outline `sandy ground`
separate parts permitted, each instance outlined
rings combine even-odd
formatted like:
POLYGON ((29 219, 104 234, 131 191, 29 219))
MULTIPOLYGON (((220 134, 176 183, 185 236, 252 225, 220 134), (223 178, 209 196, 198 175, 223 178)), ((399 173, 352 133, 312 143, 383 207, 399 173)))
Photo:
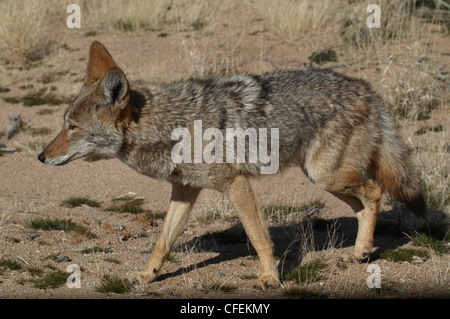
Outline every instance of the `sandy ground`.
MULTIPOLYGON (((271 236, 275 244, 275 254, 280 258, 279 269, 282 275, 300 262, 318 259, 325 261, 328 266, 323 272, 323 278, 314 283, 301 283, 285 280, 281 288, 264 290, 258 280, 259 264, 232 207, 217 193, 206 190, 202 192, 189 223, 156 281, 142 286, 133 286, 124 294, 97 292, 105 275, 121 278, 134 271, 144 269, 163 226, 162 217, 168 206, 170 195, 170 184, 142 176, 116 159, 91 162, 79 160, 62 167, 44 166, 37 159, 37 154, 59 131, 66 104, 27 107, 20 104, 7 103, 0 98, 0 122, 2 131, 6 131, 9 116, 20 113, 26 127, 5 144, 21 150, 0 157, 0 260, 15 260, 22 268, 15 271, 4 267, 0 274, 0 298, 287 298, 286 291, 299 288, 327 298, 446 298, 450 297, 448 268, 450 255, 431 252, 429 259, 399 263, 377 258, 377 254, 384 249, 413 246, 408 237, 385 232, 375 235, 374 258, 367 263, 345 263, 340 259, 353 246, 356 235, 356 220, 351 210, 343 203, 315 186, 295 167, 282 174, 252 181, 260 205, 281 204, 298 206, 320 200, 324 205, 312 217, 335 221, 335 230, 317 228, 306 238, 301 237, 306 224, 301 214, 289 222, 268 221, 271 236), (81 288, 60 287, 43 289, 35 288, 30 281, 56 270, 65 271, 71 263, 81 267, 81 288), (41 217, 68 219, 89 229, 96 238, 79 237, 74 232, 34 230, 26 223, 41 217), (108 210, 114 199, 130 192, 143 199, 144 214, 112 212, 108 210), (367 287, 368 264, 376 264, 382 271, 382 290, 367 287), (85 206, 70 208, 61 204, 70 197, 87 197, 101 203, 99 208, 85 206), (50 128, 51 134, 32 137, 32 128, 50 128), (101 247, 107 251, 85 254, 80 252, 88 247, 101 247), (69 257, 70 261, 58 263, 52 259, 59 255, 69 257), (41 268, 45 274, 33 275, 27 268, 41 268), (314 248, 303 254, 309 241, 314 241, 314 248), (230 238, 223 239, 219 234, 226 229, 230 238), (39 115, 45 109, 53 110, 52 114, 39 115), (150 219, 141 216, 163 212, 150 219)), ((170 32, 168 37, 160 37, 156 31, 134 34, 106 33, 91 37, 62 33, 59 40, 65 44, 45 59, 43 65, 18 74, 12 81, 1 85, 11 90, 0 97, 21 95, 52 86, 56 95, 69 97, 78 94, 85 72, 88 46, 93 39, 101 40, 131 78, 151 77, 157 73, 161 79, 182 77, 196 67, 194 57, 187 66, 186 57, 205 54, 200 48, 210 48, 218 38, 225 44, 234 42, 220 34, 229 34, 229 29, 217 27, 211 39, 198 32, 170 32), (43 75, 67 70, 49 85, 41 82, 43 75), (33 88, 22 88, 32 83, 33 88)), ((256 72, 278 68, 299 68, 316 48, 333 46, 332 37, 294 44, 282 43, 268 37, 260 42, 260 25, 253 23, 245 31, 244 38, 239 44, 238 64, 241 70, 256 72)), ((385 202, 381 209, 388 213, 391 209, 385 202)), ((351 75, 356 70, 340 68, 351 75)), ((448 113, 435 115, 448 117, 448 113)), ((402 131, 412 131, 409 126, 402 131)))

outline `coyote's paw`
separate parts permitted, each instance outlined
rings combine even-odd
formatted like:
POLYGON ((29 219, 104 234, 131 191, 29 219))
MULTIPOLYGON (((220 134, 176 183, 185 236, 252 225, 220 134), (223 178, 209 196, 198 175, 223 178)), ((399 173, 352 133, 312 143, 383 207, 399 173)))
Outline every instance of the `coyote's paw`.
POLYGON ((132 283, 139 284, 143 285, 153 281, 156 277, 156 275, 152 273, 149 273, 145 271, 141 271, 137 272, 134 272, 127 276, 127 280, 131 282, 132 283))
POLYGON ((371 253, 365 252, 359 252, 355 250, 354 250, 344 254, 343 259, 344 261, 351 262, 364 262, 369 260, 370 254, 371 253))
POLYGON ((277 276, 273 274, 266 274, 268 275, 263 275, 259 278, 261 282, 265 288, 277 288, 280 286, 280 282, 277 276))

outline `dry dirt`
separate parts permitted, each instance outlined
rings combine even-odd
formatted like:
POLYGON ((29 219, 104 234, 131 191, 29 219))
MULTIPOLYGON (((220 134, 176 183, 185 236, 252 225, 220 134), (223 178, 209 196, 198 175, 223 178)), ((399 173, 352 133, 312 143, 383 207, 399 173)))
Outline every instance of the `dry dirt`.
MULTIPOLYGON (((170 184, 142 176, 116 159, 101 160, 94 162, 79 160, 62 167, 44 166, 37 159, 38 152, 59 130, 67 103, 55 106, 45 105, 29 107, 0 100, 0 131, 6 131, 8 116, 20 114, 26 126, 9 141, 3 140, 4 145, 21 149, 0 157, 0 260, 14 260, 23 267, 18 270, 4 269, 0 273, 0 298, 288 298, 287 291, 297 288, 328 298, 446 298, 450 297, 448 268, 450 255, 431 252, 430 259, 413 262, 392 262, 377 257, 381 250, 413 246, 409 238, 386 231, 376 235, 373 258, 367 263, 349 263, 341 261, 341 257, 353 246, 356 234, 356 219, 350 209, 337 199, 313 185, 297 168, 290 169, 281 174, 253 181, 254 189, 260 204, 303 205, 319 199, 325 206, 312 217, 334 220, 337 227, 336 231, 313 228, 314 249, 309 249, 301 235, 305 226, 300 217, 289 222, 269 221, 270 232, 275 245, 275 254, 280 257, 279 269, 282 276, 298 263, 319 258, 328 265, 316 283, 299 283, 285 279, 281 288, 264 290, 258 280, 259 264, 234 212, 218 193, 204 190, 196 205, 188 226, 178 241, 158 280, 144 286, 133 286, 124 294, 97 292, 105 275, 121 278, 134 271, 144 268, 164 223, 159 215, 151 219, 143 218, 144 214, 123 213, 107 211, 114 199, 130 192, 144 199, 143 207, 148 214, 167 211, 170 195, 170 184), (30 273, 26 268, 38 268, 49 274, 56 269, 64 271, 71 263, 81 266, 81 289, 69 288, 64 284, 57 288, 38 289, 28 280, 39 277, 30 273), (40 217, 68 219, 89 229, 97 238, 81 237, 74 232, 33 230, 26 223, 40 217), (87 206, 70 208, 61 204, 70 197, 87 197, 102 203, 97 209, 87 206), (370 274, 366 268, 372 263, 379 266, 382 274, 381 289, 368 288, 366 281, 370 274), (51 134, 32 137, 32 128, 50 128, 51 134), (94 247, 108 248, 107 252, 83 254, 79 251, 94 247), (71 261, 56 263, 52 258, 57 255, 68 256, 71 261), (38 114, 45 109, 54 110, 52 114, 38 114), (222 230, 228 230, 226 238, 220 237, 222 230), (143 231, 149 237, 138 237, 143 231), (224 218, 208 218, 216 214, 224 218)), ((169 30, 167 36, 158 36, 161 32, 123 33, 100 33, 93 37, 69 31, 61 32, 57 40, 62 44, 39 66, 17 73, 13 80, 0 86, 9 88, 10 92, 0 93, 0 97, 23 95, 31 91, 52 87, 55 95, 67 97, 76 95, 81 87, 86 67, 88 46, 93 39, 101 40, 131 79, 157 74, 164 79, 181 77, 195 66, 195 59, 186 59, 217 43, 229 44, 229 26, 217 26, 211 39, 203 32, 189 30, 181 32, 169 30), (51 84, 42 83, 42 75, 63 71, 51 84), (22 88, 31 84, 32 88, 22 88)), ((333 37, 309 40, 295 44, 282 42, 268 36, 261 42, 262 27, 254 21, 243 29, 233 30, 234 34, 242 33, 236 61, 241 71, 257 72, 279 68, 300 68, 314 50, 333 46, 333 37)), ((357 72, 349 67, 338 69, 348 74, 357 72)), ((448 113, 436 113, 433 118, 448 118, 448 113)), ((381 209, 387 213, 392 209, 385 202, 381 209)), ((402 131, 412 131, 409 126, 402 131)))

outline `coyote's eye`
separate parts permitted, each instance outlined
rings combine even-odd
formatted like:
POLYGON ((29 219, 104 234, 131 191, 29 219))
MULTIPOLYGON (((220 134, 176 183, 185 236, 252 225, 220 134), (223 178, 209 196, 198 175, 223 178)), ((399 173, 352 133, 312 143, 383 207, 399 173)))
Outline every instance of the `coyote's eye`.
POLYGON ((69 124, 68 128, 69 130, 73 130, 77 127, 75 125, 69 124))

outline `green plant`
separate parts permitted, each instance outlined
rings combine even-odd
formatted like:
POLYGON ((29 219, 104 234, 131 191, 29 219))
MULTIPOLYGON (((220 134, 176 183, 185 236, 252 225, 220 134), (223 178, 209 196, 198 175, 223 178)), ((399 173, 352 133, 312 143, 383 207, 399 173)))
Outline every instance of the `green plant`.
POLYGON ((448 233, 447 233, 440 239, 429 232, 419 232, 412 236, 413 243, 417 246, 425 247, 434 250, 444 253, 448 251, 448 249, 443 240, 446 236, 448 240, 448 233))
POLYGON ((44 88, 35 92, 31 92, 21 97, 20 96, 4 97, 3 96, 3 100, 8 103, 15 104, 22 103, 23 106, 35 106, 47 104, 52 105, 59 105, 72 102, 74 98, 68 97, 61 98, 54 95, 50 93, 47 93, 47 89, 44 88))
POLYGON ((96 208, 100 207, 100 203, 98 201, 83 197, 72 197, 68 199, 63 201, 63 205, 67 206, 68 207, 79 207, 85 205, 96 208))
POLYGON ((60 271, 61 270, 57 270, 53 272, 48 274, 41 278, 27 280, 32 283, 35 288, 41 289, 56 288, 61 286, 67 282, 68 274, 68 273, 60 271))
POLYGON ((96 247, 92 247, 86 248, 80 251, 81 254, 85 254, 100 253, 111 253, 113 252, 111 248, 107 247, 108 248, 102 248, 98 246, 94 246, 96 247))
POLYGON ((0 268, 6 268, 10 270, 18 270, 22 269, 22 266, 20 264, 13 260, 8 259, 6 260, 1 260, 0 263, 0 268))
POLYGON ((52 133, 52 130, 46 127, 43 127, 39 128, 31 128, 29 129, 33 137, 38 136, 43 136, 48 135, 52 133))
POLYGON ((323 279, 324 277, 321 272, 323 269, 327 268, 327 264, 321 261, 322 260, 315 259, 300 265, 293 269, 285 275, 285 280, 295 280, 296 282, 309 283, 314 283, 318 281, 323 279))
POLYGON ((79 225, 71 221, 71 219, 59 219, 39 218, 34 219, 34 220, 26 222, 26 226, 33 229, 49 231, 56 230, 71 231, 75 232, 79 236, 83 236, 89 238, 96 238, 95 234, 94 234, 84 226, 79 225))
POLYGON ((114 212, 125 213, 131 213, 136 214, 143 213, 144 209, 141 207, 144 201, 142 198, 139 198, 126 197, 122 198, 116 199, 115 198, 113 206, 109 207, 107 210, 114 212))
POLYGON ((57 230, 72 231, 77 229, 78 225, 72 222, 71 219, 57 219, 41 218, 37 218, 27 223, 27 226, 33 229, 48 230, 57 230))
POLYGON ((325 207, 324 206, 323 202, 319 200, 316 200, 309 203, 304 204, 300 206, 278 205, 269 205, 262 207, 262 211, 269 220, 278 224, 285 224, 291 220, 293 214, 305 211, 315 206, 319 208, 325 207))
POLYGON ((215 284, 208 285, 204 285, 202 286, 204 290, 209 291, 216 291, 220 292, 229 293, 237 289, 236 288, 236 287, 230 285, 226 285, 225 283, 220 284, 218 283, 213 283, 215 284))
POLYGON ((129 287, 122 281, 124 280, 112 276, 106 275, 102 278, 102 282, 100 286, 96 289, 98 292, 107 293, 124 294, 129 291, 129 287))
POLYGON ((380 258, 395 262, 405 262, 403 261, 411 262, 414 260, 414 256, 415 256, 426 259, 429 258, 429 254, 427 251, 419 249, 399 248, 396 249, 386 250, 381 253, 380 254, 380 258))

